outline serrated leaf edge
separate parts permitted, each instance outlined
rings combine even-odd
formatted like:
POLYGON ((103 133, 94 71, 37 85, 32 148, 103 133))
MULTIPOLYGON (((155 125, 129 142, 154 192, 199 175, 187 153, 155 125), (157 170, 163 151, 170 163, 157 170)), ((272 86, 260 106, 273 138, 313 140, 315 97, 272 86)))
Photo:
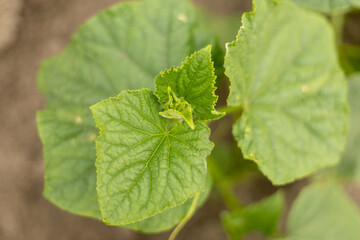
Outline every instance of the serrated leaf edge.
MULTIPOLYGON (((204 179, 204 185, 201 191, 198 191, 191 195, 186 199, 180 203, 178 204, 172 205, 168 205, 161 209, 151 214, 146 217, 139 218, 134 220, 125 222, 120 224, 111 224, 104 216, 104 211, 101 206, 101 204, 99 204, 100 210, 103 217, 103 222, 108 225, 113 226, 125 226, 129 224, 135 223, 152 217, 168 209, 176 207, 182 205, 188 200, 194 198, 195 196, 204 192, 206 182, 204 179)), ((155 95, 154 92, 147 88, 140 88, 142 89, 134 90, 122 90, 118 95, 101 101, 91 106, 90 105, 90 109, 93 113, 93 108, 94 109, 99 105, 105 102, 107 102, 113 100, 118 100, 120 96, 121 97, 124 92, 140 92, 144 90, 151 93, 155 95)), ((99 175, 99 171, 97 165, 98 161, 100 158, 99 154, 98 156, 99 150, 99 145, 97 140, 102 138, 103 136, 103 132, 102 134, 103 129, 102 127, 103 125, 93 116, 96 124, 95 124, 99 131, 99 134, 96 139, 96 161, 95 163, 97 176, 99 175)), ((99 191, 98 178, 97 179, 97 184, 96 188, 98 193, 99 191)), ((210 130, 206 125, 201 122, 198 123, 201 124, 207 127, 207 131, 211 131, 210 130)), ((99 194, 97 194, 99 203, 101 202, 101 198, 99 194)), ((210 141, 208 142, 212 145, 212 149, 214 147, 214 143, 210 141)), ((203 157, 206 158, 206 156, 203 157)), ((206 168, 206 163, 205 166, 206 168)))
MULTIPOLYGON (((216 82, 216 78, 217 78, 215 74, 214 62, 212 61, 211 54, 212 45, 209 45, 204 48, 198 51, 196 51, 189 56, 187 56, 180 67, 176 67, 172 66, 172 67, 161 72, 155 78, 155 93, 154 91, 155 96, 159 99, 160 105, 161 103, 161 97, 157 94, 158 90, 157 84, 158 78, 159 76, 163 77, 167 74, 171 72, 175 72, 177 73, 187 64, 189 64, 189 61, 196 55, 203 51, 205 51, 209 53, 208 55, 208 59, 211 63, 212 73, 212 82, 211 86, 212 92, 212 97, 215 97, 213 103, 212 101, 213 109, 211 112, 215 118, 199 119, 197 120, 203 121, 207 121, 219 119, 225 115, 226 114, 222 112, 218 112, 215 108, 215 106, 218 100, 218 96, 215 93, 217 87, 215 86, 216 82)), ((193 109, 197 109, 193 106, 192 105, 193 109)))

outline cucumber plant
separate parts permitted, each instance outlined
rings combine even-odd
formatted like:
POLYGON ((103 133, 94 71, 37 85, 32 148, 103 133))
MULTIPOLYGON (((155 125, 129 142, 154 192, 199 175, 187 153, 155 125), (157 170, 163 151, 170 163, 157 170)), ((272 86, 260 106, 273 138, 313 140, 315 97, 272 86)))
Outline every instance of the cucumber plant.
MULTIPOLYGON (((344 57, 340 52, 341 38, 333 33, 341 34, 341 22, 332 25, 324 15, 341 16, 349 9, 360 6, 358 1, 313 1, 255 0, 252 12, 243 15, 240 29, 235 40, 222 49, 219 37, 222 33, 213 29, 201 12, 186 0, 145 0, 141 2, 121 3, 96 15, 80 28, 67 48, 59 55, 44 61, 38 75, 38 84, 47 101, 46 109, 37 114, 39 133, 43 143, 46 168, 44 196, 60 208, 78 215, 95 218, 107 224, 149 233, 165 231, 175 227, 169 239, 174 239, 198 208, 206 201, 213 186, 222 194, 229 210, 220 215, 224 226, 231 239, 240 239, 249 232, 258 231, 272 239, 340 239, 357 239, 360 234, 360 211, 342 189, 340 180, 360 176, 358 144, 360 140, 360 132, 358 128, 360 77, 354 73, 349 81, 338 61, 344 66, 356 66, 352 59, 344 57), (301 192, 291 209, 285 233, 280 232, 277 227, 284 209, 284 197, 281 191, 259 202, 244 207, 234 195, 232 187, 243 173, 257 170, 248 160, 253 161, 262 174, 276 186, 281 186, 306 177, 314 178, 314 183, 301 192), (237 147, 222 143, 221 137, 209 139, 211 131, 208 125, 213 121, 219 121, 217 131, 229 138, 221 127, 226 123, 219 119, 230 114, 233 119, 232 131, 237 147), (226 74, 230 82, 230 93, 227 99, 227 106, 216 109, 217 89, 226 74), (348 80, 350 84, 350 133, 348 137, 348 80), (348 145, 342 155, 347 137, 348 145)), ((352 68, 348 75, 359 70, 352 68)))

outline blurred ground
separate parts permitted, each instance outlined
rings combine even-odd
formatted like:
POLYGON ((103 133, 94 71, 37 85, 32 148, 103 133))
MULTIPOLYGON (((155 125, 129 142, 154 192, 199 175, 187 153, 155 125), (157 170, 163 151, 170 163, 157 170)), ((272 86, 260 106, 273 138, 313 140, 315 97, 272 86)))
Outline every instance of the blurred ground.
MULTIPOLYGON (((106 226, 102 223, 97 221, 72 215, 57 208, 42 197, 44 165, 42 154, 42 147, 38 137, 35 116, 36 111, 42 109, 45 101, 36 88, 36 72, 42 60, 60 52, 69 42, 70 37, 85 20, 96 12, 118 1, 115 0, 0 0, 0 190, 0 240, 97 240, 103 239, 110 240, 120 239, 129 240, 166 239, 167 234, 146 236, 129 230, 106 226)), ((213 194, 211 199, 196 215, 177 239, 196 240, 218 240, 227 239, 219 223, 218 214, 224 207, 217 196, 213 194)), ((195 2, 219 14, 225 14, 250 9, 250 0, 196 0, 195 2)), ((273 190, 267 181, 258 180, 247 183, 238 189, 238 195, 247 203, 258 200, 265 194, 270 194, 273 190)), ((288 194, 290 199, 295 195, 301 183, 290 188, 288 194)), ((260 239, 255 237, 251 239, 260 239)))
POLYGON ((20 14, 19 14, 22 7, 22 1, 20 0, 0 0, 0 28, 1 32, 0 41, 0 51, 6 47, 6 46, 12 42, 15 36, 17 28, 17 25, 20 19, 20 14))
MULTIPOLYGON (((102 223, 97 221, 72 215, 57 208, 42 197, 44 165, 42 154, 42 147, 38 137, 35 116, 36 111, 42 109, 45 101, 36 88, 36 72, 43 59, 58 53, 67 45, 71 36, 84 21, 98 11, 118 1, 115 0, 23 0, 0 0, 0 170, 0 240, 7 240, 74 240, 127 239, 131 240, 150 239, 166 239, 166 233, 162 236, 146 236, 128 230, 106 226, 102 223)), ((218 213, 223 206, 216 200, 207 206, 195 220, 196 223, 189 225, 179 239, 226 239, 220 227, 218 219, 218 213)), ((197 2, 207 8, 222 13, 232 12, 245 7, 244 2, 228 0, 224 1, 198 0, 197 2)))

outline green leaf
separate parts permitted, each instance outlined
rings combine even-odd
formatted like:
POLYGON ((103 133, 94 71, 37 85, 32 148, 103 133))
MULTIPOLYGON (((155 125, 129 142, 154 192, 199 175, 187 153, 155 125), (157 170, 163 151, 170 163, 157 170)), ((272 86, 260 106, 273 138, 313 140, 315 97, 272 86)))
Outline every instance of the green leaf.
POLYGON ((236 142, 232 143, 221 141, 217 141, 219 142, 215 142, 215 146, 210 156, 212 161, 208 161, 209 171, 214 171, 214 175, 219 175, 217 177, 213 176, 212 180, 216 184, 216 177, 220 181, 226 181, 228 186, 230 183, 227 181, 233 182, 237 182, 247 174, 251 173, 258 173, 258 170, 256 164, 243 158, 241 150, 237 147, 236 142))
POLYGON ((224 64, 224 55, 225 51, 222 47, 222 43, 220 40, 220 35, 216 31, 213 24, 209 20, 208 12, 201 8, 197 8, 197 14, 198 18, 196 31, 194 33, 194 45, 196 49, 201 49, 206 46, 211 45, 212 47, 212 60, 214 61, 215 73, 217 77, 217 85, 223 76, 224 72, 223 62, 224 64))
POLYGON ((253 232, 258 231, 262 232, 265 236, 270 236, 276 233, 277 229, 278 222, 282 214, 284 206, 284 198, 282 193, 279 192, 259 202, 253 204, 243 209, 239 209, 232 212, 227 212, 223 213, 222 218, 222 222, 225 228, 231 239, 236 240, 241 239, 246 235, 253 232))
POLYGON ((344 70, 347 75, 353 74, 357 72, 360 72, 360 46, 352 45, 348 44, 344 44, 339 46, 339 49, 340 61, 344 70))
POLYGON ((241 17, 243 14, 243 12, 236 12, 236 13, 224 15, 214 14, 213 15, 209 17, 208 21, 210 21, 217 34, 218 36, 219 34, 219 41, 221 45, 224 49, 225 50, 226 43, 227 43, 234 40, 232 39, 235 39, 238 32, 239 26, 241 26, 241 17))
MULTIPOLYGON (((96 179, 95 162, 96 157, 94 140, 97 133, 89 106, 109 97, 117 95, 122 89, 137 89, 143 87, 153 88, 154 77, 161 71, 167 68, 180 65, 182 61, 196 49, 200 49, 210 43, 198 39, 199 32, 198 21, 194 7, 185 0, 146 0, 142 2, 121 3, 96 15, 80 28, 65 51, 58 56, 45 61, 42 65, 38 75, 38 84, 41 91, 46 96, 47 110, 38 113, 38 125, 40 136, 44 145, 44 154, 46 166, 44 195, 52 202, 61 208, 73 213, 101 219, 95 186, 96 179), (58 171, 63 168, 67 171, 58 171)), ((205 32, 202 26, 201 32, 205 32)))
POLYGON ((44 192, 45 197, 63 209, 72 213, 102 219, 101 214, 97 200, 96 185, 96 171, 94 163, 95 149, 95 140, 98 132, 94 124, 93 119, 89 118, 90 110, 75 106, 69 106, 57 109, 51 109, 37 113, 37 119, 39 127, 39 132, 44 145, 44 156, 46 160, 46 168, 44 192))
POLYGON ((352 178, 358 180, 360 179, 360 148, 359 150, 360 142, 360 88, 360 74, 352 76, 349 80, 349 93, 350 113, 349 128, 349 132, 347 140, 347 146, 343 155, 342 160, 338 167, 339 175, 345 178, 352 178))
POLYGON ((351 3, 353 7, 358 8, 360 8, 360 0, 350 0, 351 3))
POLYGON ((351 240, 355 240, 359 239, 360 231, 360 213, 359 209, 338 184, 334 182, 326 182, 324 183, 316 183, 304 189, 300 194, 293 205, 288 218, 287 227, 287 235, 286 240, 311 240, 316 239, 337 240, 342 239, 351 240))
POLYGON ((359 7, 360 5, 360 1, 358 0, 290 0, 293 2, 299 5, 307 8, 313 10, 325 13, 339 13, 348 11, 352 7, 359 7))
MULTIPOLYGON (((148 219, 125 226, 125 227, 140 231, 147 233, 152 233, 167 230, 175 226, 186 216, 193 201, 193 199, 188 199, 184 204, 173 208, 168 209, 148 219)), ((200 195, 199 199, 197 203, 197 209, 204 204, 209 195, 211 191, 212 183, 210 179, 209 175, 207 175, 205 189, 200 195)))
POLYGON ((117 97, 105 100, 91 107, 97 126, 101 131, 100 137, 96 140, 98 157, 96 162, 97 174, 97 185, 100 205, 105 223, 112 225, 125 225, 146 219, 169 208, 181 205, 204 189, 206 172, 206 165, 205 158, 211 151, 214 145, 208 140, 210 132, 208 127, 200 123, 195 123, 195 130, 191 130, 187 123, 181 122, 174 126, 171 120, 162 117, 158 114, 160 106, 156 97, 150 90, 145 89, 137 91, 122 91, 117 97))
POLYGON ((156 87, 156 94, 160 100, 161 103, 169 101, 168 87, 170 87, 177 97, 182 98, 192 106, 194 110, 194 117, 198 120, 208 120, 217 119, 225 115, 216 111, 214 107, 218 98, 215 94, 216 87, 215 86, 215 81, 216 77, 214 74, 213 62, 211 60, 211 47, 209 46, 188 57, 187 58, 180 68, 171 68, 170 70, 166 70, 156 77, 155 81, 156 87))
POLYGON ((162 116, 166 118, 175 119, 184 119, 191 129, 194 129, 193 115, 192 114, 193 110, 191 105, 182 98, 178 98, 172 90, 170 86, 168 88, 168 102, 162 106, 165 110, 159 113, 162 116))
POLYGON ((338 162, 344 146, 347 130, 348 109, 346 95, 346 82, 338 63, 332 29, 325 19, 318 15, 298 7, 292 3, 284 2, 277 4, 273 0, 256 1, 256 12, 245 14, 243 18, 243 24, 235 42, 228 44, 225 60, 226 74, 231 81, 228 105, 237 107, 241 106, 243 110, 241 118, 234 123, 233 133, 245 157, 256 162, 263 173, 275 184, 284 184, 306 176, 320 169, 338 162))

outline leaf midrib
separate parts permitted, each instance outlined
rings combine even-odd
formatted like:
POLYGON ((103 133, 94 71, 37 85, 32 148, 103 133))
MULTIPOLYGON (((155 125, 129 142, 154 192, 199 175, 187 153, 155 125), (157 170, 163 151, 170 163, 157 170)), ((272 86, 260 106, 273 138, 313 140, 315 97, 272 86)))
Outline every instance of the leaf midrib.
MULTIPOLYGON (((163 134, 164 135, 161 139, 154 151, 153 151, 151 155, 146 162, 145 166, 143 168, 140 173, 139 173, 137 178, 136 178, 131 186, 130 186, 125 195, 126 197, 131 192, 132 188, 136 185, 138 181, 141 177, 145 171, 147 168, 148 170, 148 166, 151 161, 160 147, 164 141, 167 135, 163 134)), ((151 187, 150 188, 151 190, 151 187)))

